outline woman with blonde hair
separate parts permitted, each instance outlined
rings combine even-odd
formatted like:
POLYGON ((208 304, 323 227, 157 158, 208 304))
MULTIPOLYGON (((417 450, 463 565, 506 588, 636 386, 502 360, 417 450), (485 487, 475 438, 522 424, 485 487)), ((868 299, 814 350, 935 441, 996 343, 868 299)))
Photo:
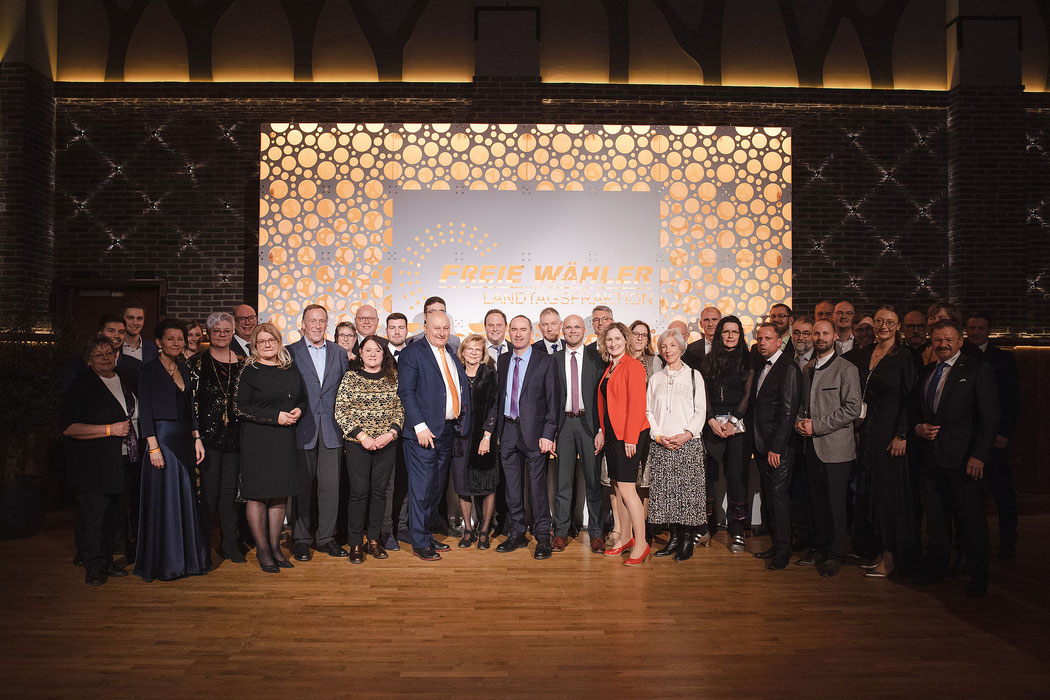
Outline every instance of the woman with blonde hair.
POLYGON ((307 406, 306 389, 288 351, 283 344, 280 330, 273 323, 261 323, 253 330, 250 340, 250 354, 238 378, 234 398, 235 410, 240 419, 241 493, 247 500, 247 517, 256 545, 256 556, 261 569, 268 573, 279 573, 280 569, 294 567, 282 553, 279 542, 289 497, 298 494, 295 425, 307 406))

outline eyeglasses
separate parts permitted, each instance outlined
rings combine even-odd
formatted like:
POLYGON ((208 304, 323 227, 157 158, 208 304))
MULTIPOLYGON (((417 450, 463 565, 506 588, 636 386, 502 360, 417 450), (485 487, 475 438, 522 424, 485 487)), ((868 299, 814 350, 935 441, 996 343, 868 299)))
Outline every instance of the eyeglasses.
POLYGON ((874 322, 874 326, 877 328, 892 328, 898 325, 897 321, 881 319, 876 319, 874 322))
POLYGON ((257 339, 256 344, 258 346, 268 346, 278 344, 277 339, 271 338, 266 339, 257 339))
POLYGON ((811 331, 805 331, 795 330, 790 334, 794 337, 811 337, 811 331))
POLYGON ((642 331, 631 332, 633 336, 638 339, 649 339, 650 333, 642 331))
POLYGON ((244 322, 253 321, 257 320, 257 315, 252 315, 248 316, 238 316, 234 318, 238 322, 244 322))
POLYGON ((353 335, 354 334, 341 332, 336 335, 336 338, 339 339, 347 340, 353 337, 353 335))
POLYGON ((217 328, 210 331, 210 334, 214 336, 220 336, 229 335, 233 333, 233 329, 221 329, 217 328))

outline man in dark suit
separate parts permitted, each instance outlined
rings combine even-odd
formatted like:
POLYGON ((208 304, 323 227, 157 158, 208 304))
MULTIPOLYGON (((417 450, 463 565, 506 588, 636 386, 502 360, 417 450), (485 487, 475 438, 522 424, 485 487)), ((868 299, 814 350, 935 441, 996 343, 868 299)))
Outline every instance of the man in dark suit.
POLYGON ((497 308, 488 310, 484 318, 484 323, 486 338, 486 350, 493 362, 497 362, 502 354, 511 352, 511 344, 506 340, 507 320, 505 313, 497 308))
POLYGON ((351 351, 355 356, 359 355, 360 344, 370 335, 377 335, 381 345, 386 345, 387 341, 378 334, 378 313, 375 307, 369 304, 363 304, 358 309, 355 315, 355 325, 357 332, 357 336, 353 345, 351 351))
POLYGON ((601 511, 603 492, 595 449, 595 437, 598 431, 597 392, 603 366, 600 356, 584 349, 583 342, 586 331, 583 317, 572 315, 565 318, 562 331, 567 346, 553 355, 558 417, 556 448, 557 489, 553 512, 554 528, 552 542, 552 551, 564 551, 572 519, 573 494, 577 462, 585 477, 588 527, 591 551, 597 553, 604 551, 601 511))
MULTIPOLYGON (((403 450, 397 450, 394 471, 389 481, 380 542, 388 551, 400 551, 399 535, 407 541, 408 535, 407 473, 403 450)), ((397 365, 401 353, 407 346, 407 317, 403 313, 395 312, 388 315, 386 319, 386 336, 389 349, 397 365)))
POLYGON ((789 490, 795 453, 792 443, 793 428, 801 398, 801 374, 790 352, 784 352, 780 338, 773 324, 767 322, 759 325, 756 334, 756 348, 762 364, 756 368, 756 379, 752 386, 745 423, 748 427, 753 453, 757 463, 761 482, 763 503, 767 504, 771 522, 772 545, 767 551, 754 554, 759 558, 767 560, 766 569, 783 570, 791 559, 791 502, 789 490))
POLYGON ((335 542, 334 537, 339 508, 340 459, 344 441, 342 432, 334 419, 336 393, 349 364, 346 351, 336 343, 327 341, 325 335, 328 324, 328 314, 323 306, 311 304, 304 309, 301 329, 303 338, 287 347, 307 389, 309 410, 304 412, 296 427, 298 480, 299 484, 293 533, 294 543, 293 556, 300 561, 310 560, 312 510, 316 491, 317 518, 315 541, 317 551, 336 557, 347 556, 347 552, 335 542))
POLYGON ((533 348, 551 355, 565 347, 564 341, 560 339, 562 328, 562 321, 559 312, 552 307, 546 307, 541 311, 539 324, 541 339, 533 343, 533 348))
POLYGON ((398 364, 398 393, 405 410, 405 426, 402 434, 408 481, 408 510, 409 534, 415 555, 426 561, 439 561, 441 552, 451 549, 448 545, 436 541, 431 533, 437 516, 438 502, 445 494, 453 441, 457 435, 465 435, 470 429, 470 397, 468 380, 462 365, 449 348, 450 322, 445 312, 435 311, 428 315, 422 340, 409 344, 401 354, 398 364))
POLYGON ((1012 354, 990 343, 989 338, 991 319, 987 312, 978 312, 968 317, 966 331, 968 346, 977 351, 974 356, 979 356, 993 368, 998 389, 1000 409, 1000 421, 989 460, 985 468, 985 479, 996 503, 1000 540, 999 559, 1011 559, 1015 557, 1018 513, 1016 497, 1009 469, 1008 446, 1016 425, 1019 408, 1019 383, 1017 366, 1012 354))
POLYGON ((552 552, 550 536, 551 522, 547 484, 547 458, 555 451, 554 444, 558 424, 554 357, 535 351, 530 345, 533 330, 531 321, 525 316, 516 316, 510 322, 510 338, 514 352, 501 357, 498 364, 499 390, 492 412, 502 465, 506 479, 506 496, 508 507, 507 538, 497 548, 497 552, 506 553, 526 546, 523 487, 527 479, 533 515, 532 532, 537 541, 533 558, 548 559, 552 552))
POLYGON ((922 439, 919 460, 926 506, 928 535, 927 568, 924 574, 913 579, 914 583, 931 583, 947 578, 953 514, 959 528, 960 556, 965 556, 971 567, 971 580, 966 593, 971 596, 985 595, 988 583, 989 535, 986 521, 984 480, 985 464, 989 461, 1000 419, 998 392, 992 365, 963 353, 963 330, 956 321, 944 319, 931 325, 931 344, 935 361, 927 366, 912 396, 912 410, 916 436, 922 439))

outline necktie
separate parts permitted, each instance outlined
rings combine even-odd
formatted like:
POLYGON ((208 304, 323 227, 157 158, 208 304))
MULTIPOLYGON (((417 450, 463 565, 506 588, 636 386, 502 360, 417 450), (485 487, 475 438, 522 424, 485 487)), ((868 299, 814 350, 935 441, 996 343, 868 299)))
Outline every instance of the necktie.
POLYGON ((927 405, 932 414, 936 412, 937 405, 937 394, 939 385, 944 372, 948 367, 947 362, 940 362, 937 367, 931 380, 927 388, 926 395, 927 405))
POLYGON ((575 414, 579 412, 579 371, 576 358, 577 352, 573 351, 571 354, 571 382, 570 380, 572 397, 571 398, 571 411, 575 414))
POLYGON ((521 357, 514 357, 515 364, 512 379, 512 387, 509 414, 510 418, 515 419, 519 417, 518 401, 519 395, 519 382, 521 357))
POLYGON ((396 350, 393 352, 393 356, 396 362, 398 360, 400 352, 402 352, 400 350, 396 350))
POLYGON ((503 347, 503 345, 497 345, 499 346, 492 344, 494 345, 490 345, 490 349, 494 350, 496 354, 497 359, 501 354, 503 347))
POLYGON ((441 350, 442 363, 446 381, 448 385, 448 389, 452 397, 452 411, 455 417, 458 417, 460 413, 460 398, 454 380, 447 362, 446 353, 444 349, 441 350))

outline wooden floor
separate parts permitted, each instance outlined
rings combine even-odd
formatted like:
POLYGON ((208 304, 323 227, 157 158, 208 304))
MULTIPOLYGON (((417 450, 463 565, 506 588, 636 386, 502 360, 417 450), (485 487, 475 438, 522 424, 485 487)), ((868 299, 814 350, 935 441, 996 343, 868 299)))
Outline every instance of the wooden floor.
POLYGON ((274 576, 260 573, 251 554, 246 565, 223 564, 205 577, 148 584, 133 576, 93 589, 83 584, 83 570, 71 566, 71 514, 52 514, 43 533, 30 539, 0 542, 0 561, 8 562, 0 627, 3 676, 0 697, 253 695, 301 698, 406 694, 466 698, 529 697, 831 697, 1045 697, 1050 695, 1050 565, 1050 515, 1022 516, 1020 553, 1014 562, 993 562, 991 591, 984 600, 965 599, 961 580, 930 589, 913 589, 899 580, 866 580, 851 566, 829 580, 796 565, 771 573, 749 555, 730 555, 723 534, 687 564, 654 559, 636 570, 589 552, 579 541, 547 562, 535 562, 529 554, 455 549, 436 564, 423 563, 405 551, 357 567, 325 555, 274 576))

